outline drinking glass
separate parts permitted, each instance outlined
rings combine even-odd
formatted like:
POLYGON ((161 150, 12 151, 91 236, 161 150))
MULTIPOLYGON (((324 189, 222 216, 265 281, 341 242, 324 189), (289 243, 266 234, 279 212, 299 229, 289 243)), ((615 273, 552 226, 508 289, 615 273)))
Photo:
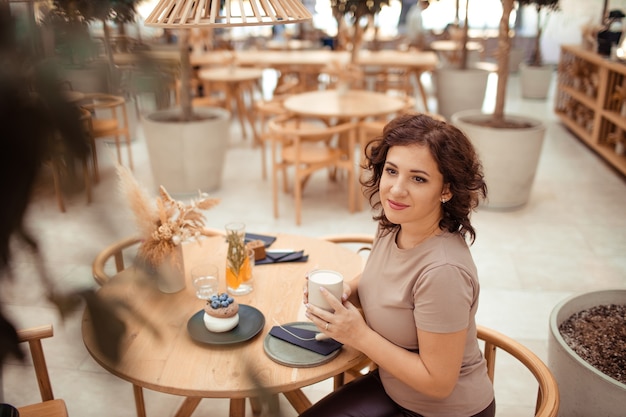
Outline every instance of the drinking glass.
POLYGON ((191 277, 193 285, 196 290, 196 297, 200 299, 207 300, 214 294, 218 294, 219 284, 219 273, 218 268, 215 264, 205 263, 196 266, 191 269, 191 277))
POLYGON ((250 293, 253 289, 252 281, 253 275, 252 275, 254 264, 254 250, 245 248, 245 223, 230 223, 226 225, 226 236, 228 243, 228 249, 226 261, 226 283, 228 292, 234 295, 242 295, 250 293))

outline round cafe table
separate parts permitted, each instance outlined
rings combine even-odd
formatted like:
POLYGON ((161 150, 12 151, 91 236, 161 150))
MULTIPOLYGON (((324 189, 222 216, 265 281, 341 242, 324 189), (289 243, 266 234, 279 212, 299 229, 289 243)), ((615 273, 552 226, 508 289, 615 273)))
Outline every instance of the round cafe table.
POLYGON ((225 66, 227 67, 221 67, 202 69, 198 72, 198 77, 202 80, 211 82, 224 84, 226 88, 227 98, 229 104, 233 98, 235 100, 242 131, 243 137, 246 138, 246 130, 244 124, 244 117, 248 120, 253 137, 257 138, 254 126, 254 119, 251 111, 246 108, 245 101, 245 96, 247 92, 250 97, 250 101, 252 101, 252 91, 255 83, 263 77, 263 70, 259 68, 239 67, 225 66))
POLYGON ((299 115, 326 118, 336 117, 345 119, 349 118, 364 119, 368 117, 380 117, 398 112, 407 106, 407 102, 401 98, 377 92, 364 90, 349 90, 343 93, 333 89, 329 90, 313 91, 292 95, 284 101, 284 107, 288 110, 299 115))
MULTIPOLYGON (((191 283, 178 293, 166 294, 142 283, 143 275, 131 267, 116 275, 98 290, 98 297, 106 303, 126 303, 133 311, 119 310, 126 330, 122 338, 119 361, 113 361, 99 349, 93 318, 86 309, 83 317, 82 332, 85 345, 94 360, 111 373, 133 384, 138 417, 145 416, 143 388, 186 397, 177 413, 177 417, 189 416, 203 398, 230 398, 230 417, 241 417, 245 416, 245 399, 250 398, 255 410, 259 402, 253 400, 265 394, 284 394, 299 414, 312 405, 300 389, 338 374, 354 366, 363 359, 363 354, 349 347, 343 346, 338 355, 326 363, 312 367, 302 368, 283 365, 271 359, 264 351, 264 340, 273 326, 305 320, 302 293, 306 272, 314 268, 336 270, 349 280, 362 271, 362 257, 348 248, 320 239, 302 236, 278 234, 270 249, 284 249, 303 250, 308 256, 308 262, 288 262, 254 266, 254 290, 249 294, 235 297, 238 302, 258 309, 264 316, 264 326, 257 335, 246 341, 224 345, 196 342, 190 335, 187 328, 188 321, 203 308, 205 302, 196 298, 191 283)), ((207 238, 202 245, 207 244, 206 261, 215 263, 220 268, 221 292, 225 290, 224 274, 227 245, 223 236, 207 238)))

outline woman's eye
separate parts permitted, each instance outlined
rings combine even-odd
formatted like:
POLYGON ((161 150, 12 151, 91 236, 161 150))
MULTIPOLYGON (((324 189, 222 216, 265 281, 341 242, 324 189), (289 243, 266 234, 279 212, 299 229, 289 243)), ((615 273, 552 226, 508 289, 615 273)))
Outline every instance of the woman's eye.
POLYGON ((422 177, 418 176, 413 177, 413 179, 415 182, 421 183, 426 182, 426 179, 422 177))
POLYGON ((385 172, 390 175, 394 175, 398 172, 395 169, 388 167, 386 169, 385 167, 385 172))

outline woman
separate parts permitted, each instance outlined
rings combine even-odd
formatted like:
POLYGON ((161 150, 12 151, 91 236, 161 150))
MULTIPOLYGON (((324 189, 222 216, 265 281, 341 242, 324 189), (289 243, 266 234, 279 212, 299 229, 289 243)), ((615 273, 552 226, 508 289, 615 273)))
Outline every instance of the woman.
POLYGON ((342 387, 311 407, 301 416, 356 416, 493 417, 495 413, 493 390, 477 340, 475 317, 478 305, 479 287, 476 269, 468 247, 476 237, 469 216, 487 192, 478 156, 467 137, 454 126, 420 114, 404 114, 385 125, 382 136, 367 144, 365 166, 372 175, 363 180, 364 190, 375 212, 378 228, 372 249, 362 275, 344 284, 344 294, 341 301, 321 289, 323 295, 334 309, 333 314, 309 304, 307 290, 304 297, 307 317, 326 335, 362 352, 378 365, 378 369, 342 387), (362 306, 363 317, 356 306, 362 306))

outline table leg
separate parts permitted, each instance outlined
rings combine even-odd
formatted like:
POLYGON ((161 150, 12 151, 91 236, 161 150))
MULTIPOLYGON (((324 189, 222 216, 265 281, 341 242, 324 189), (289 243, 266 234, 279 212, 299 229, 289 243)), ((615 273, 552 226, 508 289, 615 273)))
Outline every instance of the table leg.
POLYGON ((300 389, 297 389, 293 391, 285 392, 284 394, 287 399, 297 412, 299 415, 311 407, 312 403, 310 401, 300 389))
MULTIPOLYGON (((273 394, 263 398, 267 401, 268 412, 270 416, 278 415, 279 411, 279 403, 278 394, 273 394)), ((250 402, 252 410, 254 416, 257 416, 261 414, 263 410, 263 402, 260 398, 256 397, 250 397, 250 402)))
POLYGON ((237 107, 238 113, 238 117, 240 121, 241 128, 244 140, 247 136, 244 118, 247 118, 245 104, 243 98, 243 92, 241 87, 234 87, 234 91, 233 91, 237 107))
POLYGON ((245 417, 245 398, 235 398, 237 399, 232 399, 230 400, 230 404, 229 417, 245 417))
POLYGON ((181 405, 174 417, 189 417, 197 407, 202 399, 201 397, 187 397, 181 405))
POLYGON ((142 387, 135 385, 133 385, 133 392, 135 400, 136 409, 137 417, 146 417, 145 404, 143 394, 142 387))
POLYGON ((416 81, 423 103, 425 112, 429 112, 427 96, 425 89, 421 81, 420 77, 422 73, 421 71, 415 71, 416 81))

